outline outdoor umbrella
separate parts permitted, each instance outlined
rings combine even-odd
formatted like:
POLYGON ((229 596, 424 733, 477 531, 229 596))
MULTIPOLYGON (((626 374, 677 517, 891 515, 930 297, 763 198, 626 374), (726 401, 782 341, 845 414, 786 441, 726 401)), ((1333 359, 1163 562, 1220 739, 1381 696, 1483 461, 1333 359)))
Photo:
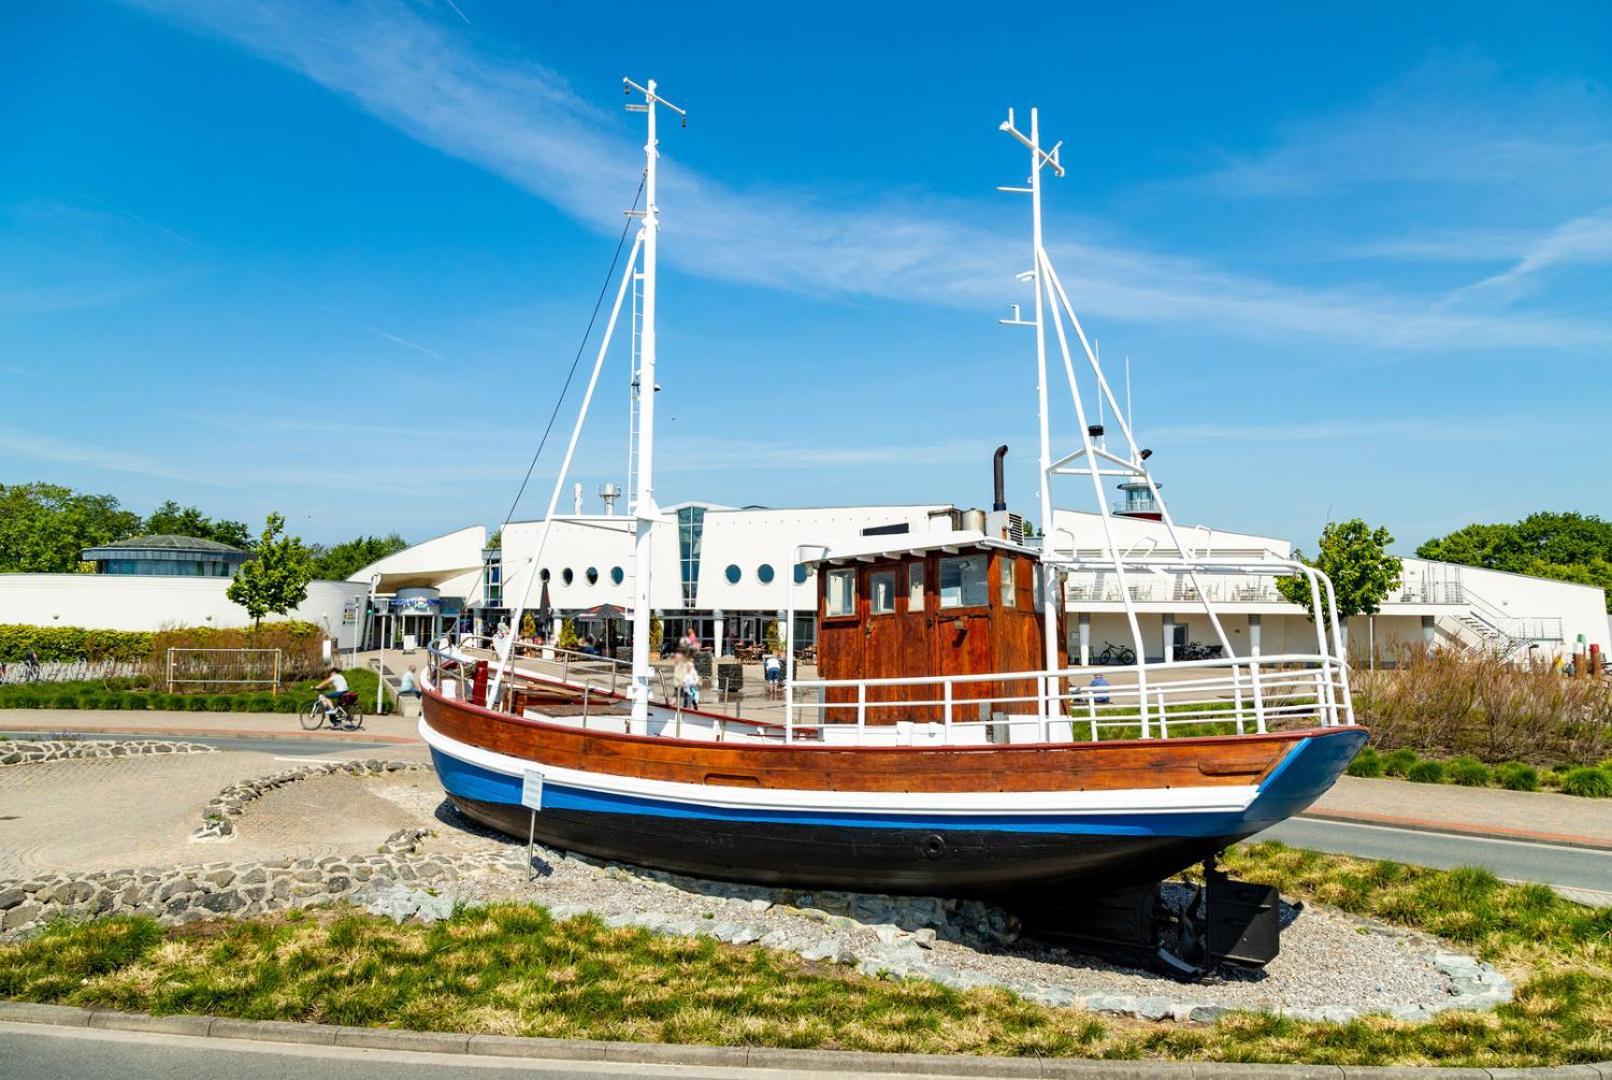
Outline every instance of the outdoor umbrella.
POLYGON ((579 613, 579 618, 604 620, 607 655, 615 656, 615 621, 627 617, 627 611, 618 606, 608 603, 604 603, 579 613))
POLYGON ((538 629, 547 643, 552 637, 551 630, 552 614, 549 587, 547 580, 544 580, 541 590, 537 620, 538 629))

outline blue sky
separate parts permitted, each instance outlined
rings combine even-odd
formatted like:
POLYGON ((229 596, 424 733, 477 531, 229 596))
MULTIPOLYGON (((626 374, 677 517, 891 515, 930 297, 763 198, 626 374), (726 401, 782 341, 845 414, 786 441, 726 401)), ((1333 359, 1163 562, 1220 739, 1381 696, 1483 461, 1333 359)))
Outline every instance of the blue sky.
MULTIPOLYGON (((1011 443, 1010 502, 1034 513, 1034 385, 1029 337, 995 323, 1024 292, 1026 206, 993 186, 1023 181, 1023 153, 996 129, 1007 107, 1036 104, 1070 171, 1047 191, 1048 246, 1113 375, 1132 357, 1137 427, 1178 519, 1310 540, 1329 515, 1383 522, 1409 547, 1460 525, 1551 508, 1609 514, 1607 343, 1612 339, 1612 12, 1603 5, 1387 5, 1322 12, 1299 6, 931 5, 600 5, 444 0, 346 5, 293 0, 60 2, 9 10, 0 61, 0 481, 43 479, 116 494, 141 511, 168 497, 255 523, 277 508, 310 540, 397 529, 412 539, 503 516, 576 348, 639 176, 642 119, 622 110, 621 76, 654 77, 692 120, 664 131, 659 499, 776 504, 989 500, 989 450, 1011 443)), ((608 367, 577 472, 588 488, 624 478, 625 354, 608 367)), ((540 512, 548 485, 535 482, 521 509, 540 512)), ((1059 502, 1080 507, 1090 490, 1070 481, 1059 502)))

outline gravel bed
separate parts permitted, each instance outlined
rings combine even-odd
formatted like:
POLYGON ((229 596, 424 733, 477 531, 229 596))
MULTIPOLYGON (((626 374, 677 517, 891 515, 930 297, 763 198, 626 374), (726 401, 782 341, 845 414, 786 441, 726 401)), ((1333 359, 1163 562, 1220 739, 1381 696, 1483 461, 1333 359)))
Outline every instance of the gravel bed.
MULTIPOLYGON (((1227 967, 1202 983, 1185 984, 1161 975, 1082 955, 1018 935, 1015 919, 1000 909, 976 901, 774 889, 696 880, 660 872, 614 865, 538 848, 534 880, 509 869, 524 863, 524 846, 487 833, 445 804, 438 812, 445 836, 421 841, 425 846, 464 849, 470 833, 488 844, 506 844, 515 856, 460 879, 458 899, 465 902, 512 899, 545 904, 559 918, 592 912, 612 925, 635 925, 660 932, 707 934, 735 944, 757 943, 884 977, 923 977, 960 988, 1001 986, 1041 1003, 1144 1018, 1208 1021, 1234 1009, 1267 1011, 1304 1018, 1344 1021, 1366 1013, 1386 1013, 1412 1021, 1449 1008, 1486 1008, 1510 998, 1511 986, 1491 967, 1454 952, 1435 939, 1314 905, 1283 903, 1281 954, 1260 972, 1227 967)), ((1180 907, 1190 891, 1173 885, 1165 901, 1180 907)))

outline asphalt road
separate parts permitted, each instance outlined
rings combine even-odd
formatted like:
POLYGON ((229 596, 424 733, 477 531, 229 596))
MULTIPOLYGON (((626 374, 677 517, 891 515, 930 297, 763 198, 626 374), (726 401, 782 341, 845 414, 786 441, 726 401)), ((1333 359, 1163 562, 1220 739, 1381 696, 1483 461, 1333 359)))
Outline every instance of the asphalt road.
MULTIPOLYGON (((320 1046, 307 1046, 6 1023, 0 1023, 0 1080, 203 1080, 219 1077, 242 1080, 433 1080, 444 1077, 528 1078, 535 1080, 596 1080, 603 1078, 711 1078, 715 1080, 823 1080, 833 1072, 656 1065, 592 1061, 535 1061, 320 1046)), ((879 1073, 879 1080, 901 1080, 905 1074, 879 1073)))
POLYGON ((1293 818, 1260 834, 1256 839, 1275 839, 1296 847, 1446 869, 1462 866, 1481 866, 1508 880, 1538 882, 1564 888, 1608 893, 1607 900, 1612 902, 1612 852, 1572 847, 1312 819, 1293 818))

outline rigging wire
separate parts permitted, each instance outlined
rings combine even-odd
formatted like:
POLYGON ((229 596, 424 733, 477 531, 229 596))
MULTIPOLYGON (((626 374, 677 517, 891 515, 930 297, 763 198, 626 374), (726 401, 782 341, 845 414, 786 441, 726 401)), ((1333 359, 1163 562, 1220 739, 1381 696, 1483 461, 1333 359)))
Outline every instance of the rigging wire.
POLYGON ((637 210, 647 178, 647 173, 641 176, 637 192, 597 298, 591 315, 544 431, 509 510, 499 530, 499 536, 512 521, 520 500, 529 483, 536 465, 542 453, 575 375, 581 358, 593 333, 597 319, 633 222, 632 212, 637 210))

